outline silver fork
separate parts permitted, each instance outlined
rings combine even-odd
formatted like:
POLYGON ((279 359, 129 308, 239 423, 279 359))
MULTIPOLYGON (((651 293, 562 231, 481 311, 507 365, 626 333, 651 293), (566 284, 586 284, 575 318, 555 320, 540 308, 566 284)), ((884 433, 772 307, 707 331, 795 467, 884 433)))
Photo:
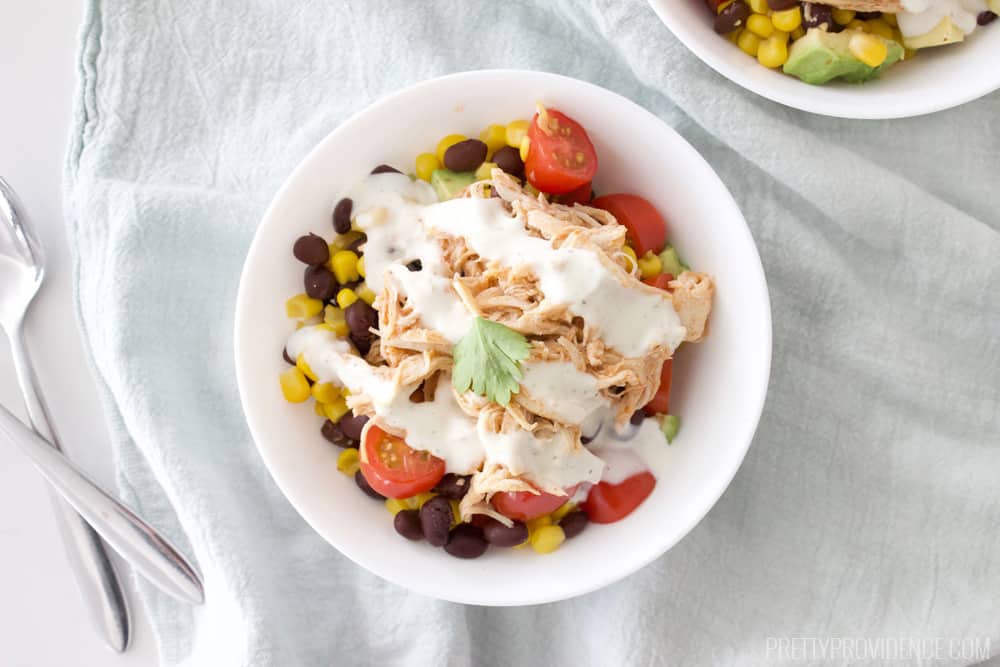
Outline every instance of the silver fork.
MULTIPOLYGON (((87 480, 79 478, 52 452, 56 456, 32 457, 51 483, 93 523, 93 527, 66 503, 54 497, 60 527, 78 586, 95 622, 108 645, 117 651, 124 651, 130 642, 130 616, 120 581, 95 527, 126 557, 133 556, 140 571, 150 572, 165 584, 164 588, 183 599, 197 603, 202 595, 197 576, 176 552, 146 524, 87 480), (79 506, 82 498, 87 507, 79 506), (58 471, 54 480, 52 470, 58 471)), ((21 211, 16 195, 7 183, 0 177, 0 325, 10 338, 15 370, 31 424, 37 434, 58 451, 60 447, 45 405, 37 388, 37 381, 24 344, 23 320, 44 278, 44 261, 40 246, 33 236, 21 211)), ((0 410, 0 430, 14 435, 21 445, 35 434, 17 432, 21 424, 12 422, 6 410, 0 410)))

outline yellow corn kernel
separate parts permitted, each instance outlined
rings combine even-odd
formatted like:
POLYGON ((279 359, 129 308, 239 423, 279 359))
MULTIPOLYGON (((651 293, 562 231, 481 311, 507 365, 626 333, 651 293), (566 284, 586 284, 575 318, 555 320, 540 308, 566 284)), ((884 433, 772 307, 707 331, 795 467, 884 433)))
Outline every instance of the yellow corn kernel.
POLYGON ((463 522, 462 521, 460 511, 460 501, 453 499, 449 499, 449 503, 451 507, 453 516, 452 521, 451 527, 454 527, 463 522))
POLYGON ((475 176, 476 180, 486 180, 491 178, 491 170, 496 167, 496 164, 491 162, 484 162, 479 166, 475 172, 475 176))
POLYGON ((286 301, 286 313, 289 318, 306 319, 317 316, 323 309, 323 303, 317 299, 314 299, 303 293, 294 296, 286 301))
POLYGON ((313 405, 314 407, 314 413, 325 420, 326 418, 326 413, 323 404, 314 401, 313 405))
POLYGON ((893 27, 896 27, 898 24, 896 14, 886 12, 882 12, 882 19, 888 24, 893 27))
POLYGON ((878 67, 884 63, 888 55, 888 50, 886 42, 880 37, 863 33, 858 33, 851 36, 848 46, 849 51, 859 60, 870 67, 878 67))
POLYGON ((790 33, 783 31, 775 30, 769 39, 774 39, 783 41, 787 44, 790 40, 790 33))
POLYGON ((354 476, 360 466, 358 448, 347 448, 339 454, 337 461, 337 469, 344 474, 348 476, 354 476))
POLYGON ((348 247, 364 235, 359 231, 350 231, 345 234, 336 236, 328 246, 331 259, 326 263, 327 268, 332 269, 332 257, 339 251, 347 249, 348 247))
POLYGON ((854 19, 856 15, 855 11, 840 9, 833 9, 832 14, 833 20, 837 23, 844 26, 848 25, 854 19))
POLYGON ((774 25, 768 16, 761 14, 752 14, 747 20, 746 25, 746 29, 755 34, 759 37, 765 39, 771 36, 775 30, 774 25))
POLYGON ((867 31, 866 32, 883 37, 884 39, 891 40, 895 38, 893 26, 881 19, 873 19, 866 22, 867 31))
POLYGON ((734 30, 724 36, 727 40, 734 44, 738 44, 739 33, 742 31, 738 30, 734 30))
POLYGON ((647 251, 645 255, 637 261, 642 278, 651 278, 662 272, 662 261, 659 256, 655 254, 651 251, 647 251))
POLYGON ((538 553, 545 554, 555 551, 565 540, 565 535, 562 528, 557 525, 548 525, 541 527, 530 534, 529 541, 533 550, 538 553))
POLYGON ((530 123, 526 120, 517 120, 508 124, 505 129, 505 139, 508 146, 515 148, 520 148, 523 139, 527 134, 530 123))
POLYGON ((405 498, 404 501, 409 509, 419 509, 428 501, 437 495, 431 492, 425 492, 405 498))
POLYGON ((576 509, 577 507, 576 503, 571 502, 567 502, 552 512, 551 515, 553 522, 558 522, 568 514, 576 509))
POLYGON ((358 300, 358 295, 351 289, 347 288, 343 288, 336 294, 336 302, 341 309, 345 309, 354 303, 358 300))
POLYGON ((519 147, 519 154, 522 162, 526 162, 530 148, 530 138, 526 135, 525 135, 519 147))
POLYGON ((772 12, 771 21, 776 29, 790 33, 802 25, 802 16, 800 8, 796 5, 791 8, 786 10, 772 12))
POLYGON ((775 36, 762 41, 758 50, 757 58, 761 65, 770 68, 777 68, 782 66, 788 60, 788 52, 787 41, 779 36, 775 36))
POLYGON ((394 516, 399 512, 403 510, 412 509, 408 504, 405 499, 387 498, 385 501, 385 506, 394 516))
POLYGON ((422 153, 417 156, 415 160, 415 174, 420 179, 429 182, 433 171, 442 168, 441 162, 435 154, 431 153, 422 153))
POLYGON ((743 51, 752 57, 756 57, 761 40, 757 35, 747 30, 741 30, 737 42, 737 46, 743 51))
POLYGON ((627 245, 622 248, 622 250, 628 258, 628 259, 623 265, 626 270, 631 272, 634 268, 638 266, 638 259, 634 249, 631 246, 627 245))
POLYGON ((545 526, 553 525, 553 520, 551 514, 547 514, 528 520, 526 524, 530 534, 545 526))
POLYGON ((308 364, 305 359, 304 354, 299 354, 296 360, 296 368, 303 373, 303 375, 313 382, 317 382, 317 377, 308 364))
POLYGON ((339 422, 342 417, 350 411, 343 397, 338 397, 332 402, 323 404, 326 417, 333 422, 339 422))
POLYGON ((363 256, 358 258, 356 265, 356 269, 360 277, 366 277, 365 268, 365 260, 363 256))
POLYGON ((506 145, 506 128, 502 125, 494 124, 489 126, 481 132, 479 136, 480 140, 486 143, 488 149, 487 154, 487 160, 493 153, 506 145))
POLYGON ((444 159, 444 155, 448 148, 455 144, 465 140, 467 137, 460 134, 449 134, 440 140, 436 147, 435 154, 438 160, 443 164, 444 159))
POLYGON ((336 253, 332 259, 333 272, 339 284, 344 284, 356 281, 360 278, 357 268, 358 257, 353 251, 347 250, 341 250, 336 253))
POLYGON ((376 295, 367 284, 363 282, 358 285, 355 289, 356 295, 363 301, 369 305, 373 304, 376 298, 376 295))
POLYGON ((343 310, 332 305, 328 305, 325 309, 324 314, 324 323, 338 336, 343 337, 347 336, 349 332, 349 328, 347 324, 343 310))
POLYGON ((806 30, 801 26, 797 27, 791 34, 792 41, 800 39, 806 35, 806 30))
POLYGON ((311 393, 317 402, 329 404, 341 398, 341 393, 339 387, 331 383, 317 383, 312 386, 311 393))
POLYGON ((770 14, 770 9, 767 0, 747 0, 747 4, 751 7, 752 12, 759 14, 770 14))
POLYGON ((281 373, 279 377, 281 390, 286 401, 293 403, 301 403, 306 401, 310 396, 310 387, 305 375, 296 367, 292 367, 281 373))

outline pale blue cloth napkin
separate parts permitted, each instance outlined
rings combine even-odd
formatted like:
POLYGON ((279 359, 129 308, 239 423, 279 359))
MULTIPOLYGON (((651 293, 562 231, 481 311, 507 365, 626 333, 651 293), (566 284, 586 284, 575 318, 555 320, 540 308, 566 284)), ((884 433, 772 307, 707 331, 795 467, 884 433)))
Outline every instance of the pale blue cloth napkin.
POLYGON ((500 665, 759 664, 776 659, 774 637, 988 638, 1000 652, 1000 169, 1000 94, 928 118, 887 122, 849 122, 805 114, 766 101, 729 83, 687 52, 640 0, 505 2, 92 0, 83 33, 77 115, 67 167, 69 233, 76 265, 79 314, 111 424, 121 493, 196 558, 205 576, 208 602, 201 610, 182 607, 138 582, 166 665, 500 665), (434 601, 386 583, 348 562, 310 530, 278 492, 254 450, 238 404, 232 348, 234 297, 245 252, 266 204, 294 165, 342 119, 404 85, 449 72, 490 67, 535 68, 582 78, 623 93, 673 125, 714 165, 746 214, 764 260, 774 307, 774 360, 770 394, 754 445, 730 489, 706 519, 669 554, 622 583, 572 601, 532 608, 484 609, 434 601))

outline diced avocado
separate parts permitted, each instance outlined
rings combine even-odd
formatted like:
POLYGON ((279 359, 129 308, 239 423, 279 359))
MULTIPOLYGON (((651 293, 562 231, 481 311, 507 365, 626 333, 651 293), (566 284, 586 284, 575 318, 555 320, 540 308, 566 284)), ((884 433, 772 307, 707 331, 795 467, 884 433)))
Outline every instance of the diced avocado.
POLYGON ((476 180, 474 172, 456 172, 446 169, 439 169, 433 171, 431 175, 431 183, 440 201, 444 201, 454 198, 459 195, 461 191, 476 180))
POLYGON ((873 68, 857 59, 849 50, 850 38, 856 31, 848 30, 838 33, 831 33, 818 28, 811 28, 806 35, 793 43, 783 70, 787 74, 794 75, 806 83, 820 85, 837 78, 854 83, 867 81, 874 78, 887 67, 902 59, 904 51, 901 45, 893 40, 886 40, 888 55, 882 65, 873 68))
POLYGON ((954 43, 964 41, 965 37, 965 33, 955 24, 949 16, 945 16, 934 29, 924 34, 911 36, 904 35, 904 45, 908 48, 915 50, 954 43))
POLYGON ((666 248, 659 255, 662 265, 661 272, 671 274, 675 277, 679 276, 686 268, 674 247, 668 244, 666 248))

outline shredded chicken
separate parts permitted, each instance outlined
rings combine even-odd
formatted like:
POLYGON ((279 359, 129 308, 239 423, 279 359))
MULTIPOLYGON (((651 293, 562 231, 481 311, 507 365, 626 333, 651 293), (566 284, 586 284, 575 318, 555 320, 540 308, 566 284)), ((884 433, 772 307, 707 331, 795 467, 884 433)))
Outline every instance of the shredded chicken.
MULTIPOLYGON (((507 266, 480 258, 462 238, 440 235, 436 238, 454 290, 470 312, 503 324, 527 336, 531 344, 530 360, 567 362, 595 378, 600 392, 614 408, 618 424, 623 424, 653 397, 658 387, 661 367, 672 353, 666 346, 657 346, 641 358, 627 358, 604 344, 594 327, 575 316, 564 306, 547 302, 528 266, 507 266)), ((491 180, 474 183, 462 195, 469 197, 497 196, 532 235, 549 241, 554 248, 567 247, 591 250, 622 285, 671 300, 687 332, 685 340, 695 342, 705 338, 714 287, 710 276, 686 271, 669 284, 672 294, 641 283, 637 267, 630 260, 623 269, 626 230, 607 211, 579 205, 569 206, 548 202, 543 195, 531 196, 510 176, 494 168, 491 180)), ((393 274, 387 274, 375 305, 378 311, 380 340, 368 355, 369 362, 384 360, 398 385, 417 388, 430 384, 430 395, 450 376, 452 344, 439 332, 424 328, 417 314, 408 305, 405 291, 393 274)), ((579 448, 579 425, 560 423, 559 418, 522 389, 505 407, 469 393, 455 396, 460 408, 491 432, 501 433, 516 427, 543 437, 557 431, 572 431, 579 448)), ((508 521, 489 507, 490 496, 501 491, 560 492, 560 488, 548 489, 542 481, 518 478, 501 466, 489 464, 472 476, 469 491, 460 505, 463 518, 477 513, 508 521)), ((347 402, 356 412, 367 415, 389 432, 399 431, 379 422, 369 398, 352 395, 347 402)), ((427 398, 426 390, 416 391, 421 400, 427 398)))

